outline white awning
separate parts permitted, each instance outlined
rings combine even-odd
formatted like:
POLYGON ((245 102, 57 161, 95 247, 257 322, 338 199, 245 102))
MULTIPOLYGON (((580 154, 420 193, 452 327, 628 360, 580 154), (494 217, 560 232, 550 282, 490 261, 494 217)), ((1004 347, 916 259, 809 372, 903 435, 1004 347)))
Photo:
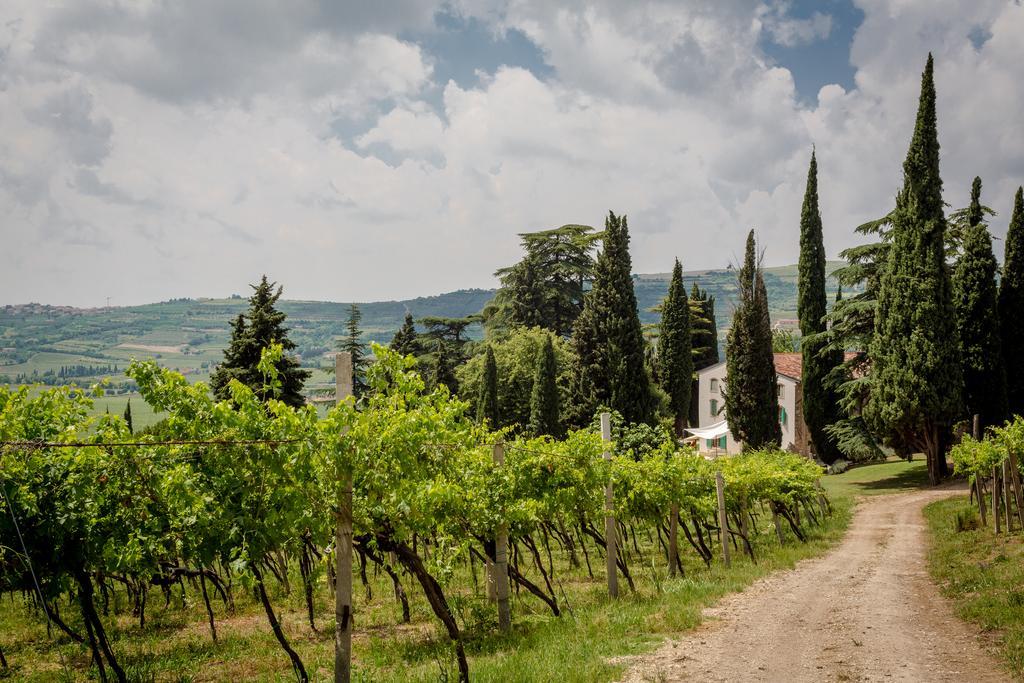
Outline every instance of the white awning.
POLYGON ((699 438, 710 439, 716 439, 729 433, 728 422, 724 420, 709 426, 700 428, 687 428, 686 431, 699 438))

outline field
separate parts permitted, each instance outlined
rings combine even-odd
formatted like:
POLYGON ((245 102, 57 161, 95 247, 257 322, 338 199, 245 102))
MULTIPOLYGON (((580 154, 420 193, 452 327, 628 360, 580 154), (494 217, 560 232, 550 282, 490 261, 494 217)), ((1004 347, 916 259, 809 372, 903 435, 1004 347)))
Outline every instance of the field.
MULTIPOLYGON (((524 593, 513 592, 514 631, 507 636, 496 632, 493 606, 486 600, 482 565, 462 563, 447 584, 456 618, 465 633, 473 681, 614 681, 635 655, 654 649, 664 638, 700 624, 703 609, 773 570, 791 567, 800 559, 823 553, 837 543, 849 522, 855 494, 898 492, 917 485, 923 464, 894 462, 860 468, 822 479, 835 510, 822 527, 813 527, 806 545, 790 540, 780 548, 770 527, 762 527, 755 539, 756 565, 738 553, 728 570, 717 560, 707 567, 692 553, 684 552, 685 577, 669 579, 655 539, 640 534, 638 555, 632 555, 637 590, 612 603, 607 598, 600 556, 592 545, 593 575, 569 568, 568 558, 556 548, 553 556, 564 615, 554 618, 544 604, 524 593)), ((125 596, 117 589, 109 596, 114 648, 122 653, 133 680, 178 681, 241 680, 281 681, 291 679, 288 665, 251 593, 237 586, 233 611, 215 600, 219 644, 213 644, 203 604, 193 587, 187 592, 172 590, 165 598, 154 592, 144 631, 127 611, 114 618, 115 606, 124 606, 125 596)), ((364 586, 355 586, 355 681, 419 681, 454 680, 456 671, 447 637, 407 578, 403 581, 411 603, 410 623, 404 624, 390 579, 369 567, 364 586)), ((40 615, 28 608, 24 596, 15 596, 0 618, 0 643, 19 681, 50 681, 64 676, 63 663, 71 663, 78 677, 88 664, 87 650, 60 637, 48 639, 40 615)), ((291 641, 305 661, 313 680, 328 680, 332 669, 333 644, 330 593, 321 582, 315 593, 317 632, 310 630, 300 589, 301 578, 292 566, 290 593, 278 585, 272 597, 291 641)), ((62 603, 62 613, 75 626, 75 606, 62 603)))

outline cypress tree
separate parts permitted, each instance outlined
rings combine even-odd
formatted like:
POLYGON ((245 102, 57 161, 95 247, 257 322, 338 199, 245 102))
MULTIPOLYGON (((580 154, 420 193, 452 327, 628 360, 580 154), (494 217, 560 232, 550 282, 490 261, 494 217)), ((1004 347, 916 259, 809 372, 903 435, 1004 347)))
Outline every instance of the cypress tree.
POLYGON ((406 312, 404 322, 402 326, 395 334, 390 344, 390 348, 404 356, 411 355, 418 355, 420 351, 419 339, 416 331, 413 317, 410 312, 406 312))
POLYGON ((674 265, 667 296, 662 307, 662 316, 660 330, 660 352, 658 356, 661 386, 669 396, 670 406, 674 419, 675 434, 681 437, 688 421, 693 377, 693 362, 690 317, 690 306, 683 280, 681 265, 677 258, 674 265))
POLYGON ((123 416, 130 434, 134 434, 130 397, 127 402, 125 410, 123 416))
POLYGON ((1005 243, 1004 262, 998 302, 1004 364, 1006 374, 1009 415, 1024 415, 1024 188, 1018 187, 1005 243))
POLYGON ((249 387, 263 400, 271 398, 269 389, 264 387, 264 378, 257 368, 261 355, 262 349, 274 342, 281 344, 285 353, 277 364, 280 393, 275 397, 289 405, 297 407, 306 403, 300 391, 310 372, 301 368, 299 362, 287 352, 293 351, 297 345, 288 338, 288 328, 284 326, 285 314, 274 308, 284 289, 267 280, 265 274, 258 285, 250 285, 254 291, 249 300, 249 310, 244 314, 240 314, 233 324, 231 339, 228 347, 224 352, 224 360, 211 375, 210 384, 215 397, 220 400, 230 400, 229 381, 235 378, 249 387))
POLYGON ((828 339, 826 335, 826 261, 823 240, 823 229, 818 203, 816 154, 812 151, 800 221, 800 250, 798 272, 798 315, 801 334, 802 374, 801 385, 804 420, 817 456, 826 463, 835 462, 841 455, 833 438, 826 433, 825 427, 838 419, 839 413, 837 397, 833 388, 827 381, 829 375, 843 360, 841 351, 827 349, 828 339))
POLYGON ((619 412, 627 423, 653 422, 656 402, 645 365, 644 341, 633 287, 627 218, 610 212, 605 224, 603 249, 597 259, 593 287, 584 298, 584 307, 574 327, 573 340, 578 359, 578 366, 573 384, 574 408, 573 417, 582 424, 588 424, 591 417, 583 412, 597 404, 605 404, 619 412))
POLYGON ((338 350, 347 351, 351 355, 353 372, 353 394, 357 399, 363 396, 367 389, 365 374, 368 363, 365 344, 360 339, 363 333, 359 326, 361 321, 361 312, 357 304, 353 303, 350 306, 349 315, 346 322, 346 336, 339 341, 338 350))
POLYGON ((755 253, 754 231, 750 230, 747 240, 744 262, 738 273, 739 301, 736 308, 726 347, 727 375, 725 398, 726 414, 730 430, 735 438, 741 441, 745 450, 781 445, 781 437, 777 392, 777 378, 772 350, 772 337, 767 296, 763 278, 755 253))
POLYGON ((893 214, 888 258, 881 277, 875 321, 875 336, 869 348, 872 386, 864 417, 891 441, 917 449, 926 453, 930 482, 935 485, 947 472, 945 453, 952 422, 961 414, 963 378, 949 272, 945 260, 945 222, 940 175, 932 59, 930 53, 924 73, 914 134, 904 164, 904 185, 897 195, 893 214))
POLYGON ((493 429, 499 425, 498 384, 497 367, 493 348, 489 345, 486 350, 482 381, 477 401, 477 419, 481 424, 486 420, 493 429))
POLYGON ((1007 411, 1006 376, 1002 359, 996 277, 998 267, 992 248, 991 237, 984 222, 980 201, 981 179, 976 177, 973 182, 968 213, 969 222, 962 234, 962 254, 955 268, 952 281, 953 295, 964 376, 964 401, 968 416, 978 414, 984 426, 1002 423, 1007 411))
POLYGON ((451 394, 456 395, 458 388, 458 383, 455 374, 454 364, 447 343, 442 340, 438 340, 435 349, 435 359, 434 370, 432 378, 432 386, 436 388, 441 385, 446 386, 451 394))
MULTIPOLYGON (((719 362, 718 333, 715 312, 715 298, 709 295, 707 290, 702 290, 695 281, 690 294, 691 337, 694 371, 697 372, 719 362)), ((699 424, 699 386, 695 375, 691 390, 690 424, 699 424)))
POLYGON ((549 435, 557 438, 563 435, 559 419, 559 397, 557 383, 557 365, 551 336, 548 335, 538 353, 536 370, 531 394, 530 415, 528 430, 533 436, 549 435))
POLYGON ((717 324, 715 312, 715 297, 709 295, 707 290, 701 290, 698 283, 694 282, 689 297, 691 311, 692 349, 695 372, 720 362, 717 324))

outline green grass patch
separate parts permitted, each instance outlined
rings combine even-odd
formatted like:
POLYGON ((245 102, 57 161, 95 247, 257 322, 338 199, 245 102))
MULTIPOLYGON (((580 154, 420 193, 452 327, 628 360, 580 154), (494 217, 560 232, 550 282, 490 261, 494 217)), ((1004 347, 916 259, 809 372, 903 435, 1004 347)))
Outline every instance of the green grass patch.
POLYGON ((831 497, 849 497, 861 495, 876 495, 896 493, 928 486, 928 475, 925 459, 921 456, 917 456, 911 461, 892 459, 887 462, 854 467, 841 474, 822 477, 822 484, 831 497))
POLYGON ((990 526, 958 531, 957 520, 974 519, 973 508, 966 496, 934 502, 925 507, 924 513, 928 524, 931 540, 928 562, 930 572, 944 595, 952 600, 958 616, 976 625, 996 643, 1001 654, 1017 678, 1024 677, 1024 540, 1019 533, 995 536, 990 526))

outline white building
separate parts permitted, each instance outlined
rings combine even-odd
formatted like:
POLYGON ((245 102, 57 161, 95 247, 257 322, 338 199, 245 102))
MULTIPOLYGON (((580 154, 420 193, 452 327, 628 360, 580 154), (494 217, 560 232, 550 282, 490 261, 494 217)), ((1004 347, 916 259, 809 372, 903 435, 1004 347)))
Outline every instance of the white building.
MULTIPOLYGON (((723 389, 726 383, 727 366, 724 361, 698 371, 698 416, 697 443, 700 453, 717 454, 733 454, 741 451, 741 445, 727 429, 723 389)), ((800 353, 775 353, 774 359, 777 376, 778 413, 782 434, 782 449, 793 450, 811 456, 811 449, 802 413, 801 380, 802 358, 800 353)))

